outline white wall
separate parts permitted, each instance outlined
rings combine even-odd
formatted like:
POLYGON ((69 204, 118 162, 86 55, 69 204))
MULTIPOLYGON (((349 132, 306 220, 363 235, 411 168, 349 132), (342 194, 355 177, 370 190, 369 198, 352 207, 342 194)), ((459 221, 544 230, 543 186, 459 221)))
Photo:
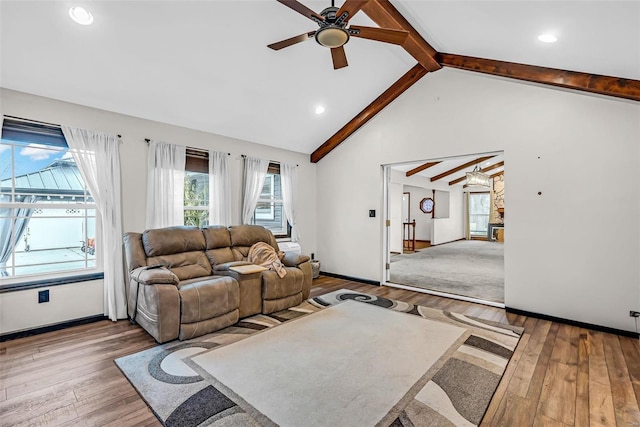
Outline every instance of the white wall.
POLYGON ((31 329, 77 319, 103 314, 103 288, 102 279, 74 284, 69 284, 0 294, 0 334, 31 329), (38 291, 49 290, 50 302, 38 304, 38 291))
POLYGON ((510 307, 625 330, 636 330, 628 311, 640 306, 640 220, 640 107, 638 103, 530 84, 446 68, 424 77, 377 116, 318 163, 317 175, 318 183, 318 256, 322 258, 324 271, 381 281, 382 240, 380 236, 381 221, 366 221, 366 210, 382 203, 382 178, 380 165, 407 161, 504 150, 506 169, 509 181, 505 196, 508 201, 508 230, 505 234, 505 303, 510 307), (585 171, 595 171, 600 178, 585 183, 585 171), (602 221, 593 223, 593 209, 602 211, 602 221), (594 224, 603 228, 593 237, 594 224))
MULTIPOLYGON (((147 164, 148 147, 144 139, 149 138, 182 145, 231 153, 230 168, 232 183, 232 215, 235 223, 240 223, 242 172, 242 154, 288 163, 298 164, 298 195, 297 218, 301 241, 302 254, 316 253, 316 165, 309 162, 309 155, 275 148, 250 142, 115 113, 5 89, 0 89, 1 114, 95 130, 107 131, 122 135, 120 148, 123 216, 123 231, 143 231, 145 227, 147 164)), ((55 312, 65 314, 59 317, 59 321, 87 316, 85 308, 77 300, 52 299, 50 302, 39 306, 56 306, 55 312)), ((93 307, 95 302, 99 301, 100 310, 92 314, 102 314, 102 289, 97 289, 90 295, 84 293, 86 282, 68 286, 83 292, 83 298, 87 299, 87 306, 93 307)), ((34 298, 31 291, 0 294, 0 309, 5 310, 10 301, 30 301, 34 298)), ((42 325, 57 322, 51 317, 42 317, 42 325)), ((370 209, 379 209, 376 203, 370 209)), ((2 325, 4 331, 12 330, 2 325)), ((15 310, 20 311, 19 305, 15 310)))
MULTIPOLYGON (((464 202, 465 195, 462 186, 455 186, 448 194, 449 203, 447 205, 449 211, 447 216, 443 215, 442 217, 433 219, 433 227, 431 245, 437 245, 455 241, 465 238, 465 222, 466 214, 464 202)), ((448 198, 440 192, 436 190, 436 195, 437 199, 441 205, 448 198)))
POLYGON ((459 186, 450 188, 452 190, 446 191, 436 190, 435 195, 435 201, 437 202, 434 207, 434 214, 435 218, 449 218, 451 215, 451 193, 453 192, 455 196, 459 198, 463 196, 459 186))

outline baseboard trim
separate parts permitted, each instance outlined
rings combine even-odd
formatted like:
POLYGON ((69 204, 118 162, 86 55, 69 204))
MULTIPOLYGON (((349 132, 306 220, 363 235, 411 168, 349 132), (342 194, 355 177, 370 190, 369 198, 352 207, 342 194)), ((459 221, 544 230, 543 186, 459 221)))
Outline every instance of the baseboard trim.
POLYGON ((572 320, 528 311, 509 307, 505 307, 505 310, 509 313, 546 320, 592 330, 624 336, 634 338, 640 338, 640 334, 637 332, 623 330, 587 323, 572 320))
POLYGON ((389 287, 403 289, 412 291, 446 298, 458 300, 500 308, 505 308, 504 303, 500 303, 496 302, 468 297, 460 295, 437 291, 408 285, 398 284, 391 282, 386 282, 382 285, 389 287))
POLYGON ((2 342, 41 334, 55 331, 71 327, 100 321, 104 320, 108 320, 108 317, 103 315, 94 315, 96 316, 91 316, 42 327, 21 331, 8 333, 0 335, 0 342, 2 342))
POLYGON ((326 276, 340 279, 352 281, 371 285, 380 286, 380 282, 372 280, 359 278, 355 277, 320 271, 320 274, 326 276))

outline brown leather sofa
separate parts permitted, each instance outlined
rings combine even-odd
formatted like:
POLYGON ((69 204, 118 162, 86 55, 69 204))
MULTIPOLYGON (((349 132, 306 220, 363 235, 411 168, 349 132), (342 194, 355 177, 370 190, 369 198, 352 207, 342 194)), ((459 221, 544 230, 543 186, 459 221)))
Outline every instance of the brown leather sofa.
POLYGON ((272 233, 263 227, 250 225, 229 226, 214 226, 202 229, 191 227, 175 227, 147 230, 142 233, 125 233, 124 241, 128 275, 128 312, 131 319, 138 323, 160 343, 178 338, 182 340, 200 336, 236 323, 242 318, 260 313, 267 314, 297 305, 309 296, 312 279, 312 273, 309 257, 286 253, 283 261, 287 274, 281 279, 275 271, 268 270, 243 274, 233 269, 248 264, 247 255, 252 245, 258 242, 266 242, 278 251, 278 245, 272 233), (152 268, 161 265, 165 267, 152 268))

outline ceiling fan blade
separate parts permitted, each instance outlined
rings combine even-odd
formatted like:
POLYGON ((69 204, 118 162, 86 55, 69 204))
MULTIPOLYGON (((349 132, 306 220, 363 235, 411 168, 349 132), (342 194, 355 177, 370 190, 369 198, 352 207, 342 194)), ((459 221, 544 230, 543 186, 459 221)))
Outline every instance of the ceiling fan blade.
POLYGON ((268 45, 268 47, 274 50, 279 50, 301 42, 305 41, 309 39, 315 35, 316 31, 310 31, 312 32, 305 33, 288 39, 273 43, 268 45))
POLYGON ((407 39, 409 32, 402 30, 357 26, 350 26, 348 30, 355 30, 359 31, 359 34, 350 34, 351 36, 400 45, 407 39))
POLYGON ((346 0, 342 6, 336 14, 336 17, 340 17, 344 12, 348 13, 346 20, 347 21, 353 17, 362 7, 363 5, 367 3, 367 0, 362 1, 360 0, 346 0))
POLYGON ((276 0, 279 2, 310 19, 315 21, 316 19, 324 22, 325 18, 324 17, 316 13, 302 4, 295 0, 276 0))
POLYGON ((346 55, 345 51, 343 46, 335 48, 331 48, 331 52, 334 68, 335 69, 339 69, 348 66, 346 55))

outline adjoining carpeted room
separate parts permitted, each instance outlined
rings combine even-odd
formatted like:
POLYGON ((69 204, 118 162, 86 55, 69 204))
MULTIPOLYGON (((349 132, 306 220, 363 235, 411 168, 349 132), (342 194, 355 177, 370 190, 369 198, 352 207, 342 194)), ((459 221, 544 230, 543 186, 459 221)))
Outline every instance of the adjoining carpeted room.
POLYGON ((476 240, 460 240, 426 248, 407 254, 395 254, 391 256, 390 275, 390 282, 419 288, 498 303, 504 303, 504 243, 476 240))

